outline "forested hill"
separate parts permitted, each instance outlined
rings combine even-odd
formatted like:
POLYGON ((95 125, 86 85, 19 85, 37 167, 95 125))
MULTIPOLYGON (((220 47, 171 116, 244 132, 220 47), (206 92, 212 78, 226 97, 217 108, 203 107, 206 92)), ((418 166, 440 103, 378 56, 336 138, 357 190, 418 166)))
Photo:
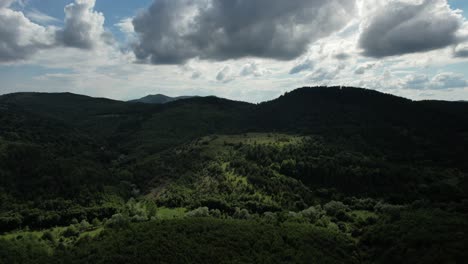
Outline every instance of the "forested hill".
POLYGON ((10 109, 16 109, 46 118, 62 122, 68 126, 99 139, 100 143, 125 152, 130 152, 136 149, 153 153, 198 137, 216 133, 229 134, 248 132, 279 132, 323 135, 333 140, 349 141, 355 144, 364 140, 366 145, 384 151, 396 151, 396 155, 436 155, 427 158, 434 160, 443 155, 449 155, 445 162, 460 160, 466 156, 464 150, 468 143, 466 135, 468 128, 468 104, 460 102, 414 101, 370 90, 345 87, 316 87, 296 89, 274 100, 255 105, 213 97, 190 98, 164 104, 146 104, 126 102, 68 94, 20 93, 0 96, 0 104, 10 109))
POLYGON ((128 263, 138 257, 140 263, 152 263, 155 259, 172 263, 183 255, 184 263, 308 263, 313 258, 325 263, 461 263, 468 258, 465 248, 468 240, 468 102, 415 101, 366 89, 346 87, 305 87, 289 92, 274 100, 257 104, 229 100, 212 96, 187 98, 161 104, 121 101, 64 93, 19 93, 0 96, 0 263, 85 263, 92 259, 94 263, 128 263))
POLYGON ((100 98, 95 98, 67 93, 52 94, 38 93, 19 93, 0 96, 0 103, 5 107, 15 108, 43 116, 60 120, 76 127, 88 128, 91 133, 99 132, 93 126, 102 121, 107 122, 111 119, 113 124, 118 123, 123 126, 115 127, 118 132, 126 124, 131 127, 133 122, 133 132, 141 131, 145 125, 151 125, 155 118, 179 117, 166 124, 161 125, 169 129, 182 126, 186 123, 203 121, 200 126, 208 125, 201 134, 216 133, 230 122, 229 129, 244 130, 280 130, 296 133, 325 132, 353 133, 357 129, 380 128, 385 129, 420 130, 430 133, 449 132, 453 130, 462 131, 468 129, 468 104, 463 102, 427 101, 412 101, 407 99, 370 90, 346 87, 316 87, 312 88, 301 88, 288 93, 274 100, 255 105, 212 97, 186 98, 162 105, 140 104, 133 102, 124 102, 100 98), (216 125, 221 117, 222 124, 216 125))

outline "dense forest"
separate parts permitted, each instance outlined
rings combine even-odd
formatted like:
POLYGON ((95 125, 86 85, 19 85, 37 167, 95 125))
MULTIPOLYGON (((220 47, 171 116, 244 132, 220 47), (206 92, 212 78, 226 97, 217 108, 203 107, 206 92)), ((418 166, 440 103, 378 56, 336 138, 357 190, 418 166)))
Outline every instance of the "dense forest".
POLYGON ((215 97, 191 97, 157 103, 141 101, 124 102, 71 94, 16 93, 0 96, 0 263, 466 263, 468 239, 468 102, 416 101, 368 90, 348 87, 306 87, 289 92, 274 100, 257 104, 233 101, 215 97))

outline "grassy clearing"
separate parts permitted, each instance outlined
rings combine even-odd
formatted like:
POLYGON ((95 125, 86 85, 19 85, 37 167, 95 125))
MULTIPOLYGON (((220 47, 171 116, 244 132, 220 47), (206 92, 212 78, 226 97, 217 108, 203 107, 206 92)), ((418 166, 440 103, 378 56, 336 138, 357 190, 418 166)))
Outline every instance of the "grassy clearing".
POLYGON ((102 225, 97 227, 91 227, 86 230, 80 231, 76 237, 64 237, 63 234, 68 227, 57 227, 48 229, 38 230, 20 230, 0 235, 0 239, 13 240, 19 240, 26 239, 36 241, 40 241, 38 242, 45 241, 43 237, 45 233, 50 233, 54 237, 56 241, 66 244, 71 244, 77 240, 84 237, 95 237, 99 235, 103 231, 104 227, 102 225))
POLYGON ((269 144, 273 144, 276 146, 283 146, 293 144, 297 144, 301 142, 304 137, 300 136, 284 134, 270 133, 244 133, 246 134, 230 135, 217 135, 207 136, 200 139, 201 144, 207 144, 216 146, 223 146, 227 144, 239 144, 239 143, 252 145, 256 144, 260 144, 264 145, 269 144))
POLYGON ((232 146, 241 145, 239 144, 250 145, 272 145, 278 147, 282 147, 295 144, 300 144, 304 138, 303 136, 290 135, 286 134, 268 133, 244 133, 246 134, 230 135, 216 135, 206 136, 199 139, 195 142, 195 144, 202 147, 205 154, 212 156, 229 153, 229 151, 232 151, 232 146))
POLYGON ((169 219, 173 219, 182 218, 184 217, 187 210, 186 208, 171 208, 161 207, 157 209, 157 215, 158 219, 168 220, 169 219))
POLYGON ((350 212, 351 215, 356 217, 358 218, 362 218, 363 220, 367 220, 369 218, 374 217, 372 218, 376 218, 379 216, 374 212, 373 212, 365 210, 354 210, 350 212))

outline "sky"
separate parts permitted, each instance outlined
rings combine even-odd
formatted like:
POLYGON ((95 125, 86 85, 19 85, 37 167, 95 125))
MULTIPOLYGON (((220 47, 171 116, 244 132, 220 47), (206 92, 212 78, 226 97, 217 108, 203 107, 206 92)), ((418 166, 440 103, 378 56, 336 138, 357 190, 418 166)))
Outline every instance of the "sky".
POLYGON ((135 99, 150 94, 162 93, 170 96, 189 95, 211 95, 256 103, 274 98, 286 92, 303 86, 336 85, 362 87, 413 99, 468 100, 468 1, 462 0, 171 0, 0 0, 0 94, 19 92, 67 92, 123 100, 135 99))

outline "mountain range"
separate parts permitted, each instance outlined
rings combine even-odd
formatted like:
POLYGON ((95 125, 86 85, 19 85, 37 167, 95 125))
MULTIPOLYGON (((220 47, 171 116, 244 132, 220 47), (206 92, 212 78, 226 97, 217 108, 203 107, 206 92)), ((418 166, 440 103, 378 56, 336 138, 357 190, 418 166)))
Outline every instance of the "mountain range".
POLYGON ((10 263, 81 263, 92 262, 151 263, 156 259, 196 263, 254 263, 264 259, 268 263, 309 263, 311 259, 319 259, 324 263, 461 263, 467 259, 466 251, 468 224, 468 104, 461 102, 433 101, 415 101, 370 90, 350 87, 303 87, 287 93, 271 101, 255 104, 214 97, 170 97, 155 95, 128 102, 64 93, 14 93, 0 96, 0 258, 10 263))
POLYGON ((179 100, 184 99, 192 98, 194 96, 185 96, 171 97, 161 94, 156 94, 154 95, 148 95, 139 99, 130 100, 129 102, 136 102, 154 104, 162 104, 179 100))

